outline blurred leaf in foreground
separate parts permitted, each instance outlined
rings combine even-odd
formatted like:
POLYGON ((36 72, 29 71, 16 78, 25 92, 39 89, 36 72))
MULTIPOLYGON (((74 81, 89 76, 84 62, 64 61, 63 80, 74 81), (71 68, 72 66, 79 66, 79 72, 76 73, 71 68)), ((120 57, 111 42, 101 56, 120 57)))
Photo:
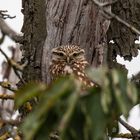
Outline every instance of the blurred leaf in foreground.
MULTIPOLYGON (((53 84, 53 85, 44 91, 44 93, 40 98, 39 104, 38 104, 33 112, 27 116, 27 117, 22 125, 22 131, 24 135, 24 139, 26 140, 30 140, 34 139, 34 137, 37 132, 45 120, 48 116, 50 112, 51 110, 52 112, 53 107, 56 106, 59 101, 62 97, 66 96, 72 92, 73 89, 74 91, 74 85, 72 80, 70 79, 63 78, 58 80, 53 84)), ((48 133, 46 129, 46 131, 47 135, 52 129, 53 127, 53 123, 51 126, 48 126, 48 133)), ((56 121, 54 120, 53 120, 54 122, 56 121)))
POLYGON ((47 88, 42 87, 40 84, 36 85, 29 85, 19 92, 26 95, 18 95, 17 100, 22 97, 21 101, 18 104, 18 106, 32 98, 34 96, 39 96, 39 101, 32 112, 24 119, 24 123, 22 125, 22 130, 25 140, 31 140, 35 139, 40 140, 45 140, 49 139, 50 134, 55 135, 55 132, 58 132, 57 136, 61 139, 68 140, 102 140, 107 139, 108 135, 113 136, 117 134, 119 130, 117 121, 121 114, 127 117, 131 108, 138 102, 138 94, 135 86, 128 81, 126 75, 122 72, 118 70, 110 70, 101 68, 104 70, 94 71, 90 70, 89 75, 90 78, 99 83, 100 87, 98 88, 91 88, 86 90, 87 94, 84 96, 80 93, 84 90, 79 86, 80 84, 75 81, 73 77, 67 77, 59 79, 47 88), (31 93, 31 96, 27 95, 31 93))
POLYGON ((16 108, 18 108, 28 101, 32 99, 34 97, 39 96, 39 94, 42 94, 47 87, 46 85, 42 83, 32 82, 30 83, 29 83, 26 85, 22 87, 16 92, 15 101, 16 108))

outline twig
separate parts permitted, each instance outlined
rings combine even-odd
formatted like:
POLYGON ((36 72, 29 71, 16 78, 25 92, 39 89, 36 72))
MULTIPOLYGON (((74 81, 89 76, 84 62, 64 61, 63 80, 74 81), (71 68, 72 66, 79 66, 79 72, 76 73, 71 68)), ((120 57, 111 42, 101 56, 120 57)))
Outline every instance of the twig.
POLYGON ((16 42, 20 42, 18 43, 22 42, 22 38, 23 39, 21 35, 17 33, 12 29, 8 26, 4 20, 0 18, 0 28, 3 34, 7 35, 8 36, 13 40, 16 42))
POLYGON ((5 38, 5 35, 2 31, 2 37, 0 39, 0 44, 2 44, 5 38))
POLYGON ((139 140, 140 138, 140 131, 136 130, 135 128, 131 126, 120 118, 119 117, 119 121, 126 129, 130 131, 132 135, 132 139, 135 140, 139 140))
POLYGON ((0 18, 7 19, 8 18, 12 19, 16 17, 17 16, 11 16, 8 14, 5 13, 9 11, 5 10, 0 10, 0 18))
POLYGON ((105 15, 106 13, 106 15, 111 17, 115 19, 119 22, 121 23, 133 31, 137 34, 140 35, 140 31, 130 24, 125 21, 115 14, 110 12, 110 11, 106 9, 106 4, 98 2, 97 0, 92 0, 92 2, 100 8, 100 10, 104 12, 105 15))
POLYGON ((2 82, 4 81, 0 82, 0 86, 14 92, 17 90, 8 82, 2 82))
POLYGON ((14 94, 10 95, 11 94, 2 93, 4 94, 0 94, 0 99, 7 99, 5 100, 9 99, 13 99, 12 100, 16 97, 15 96, 14 94))
POLYGON ((115 138, 123 138, 132 139, 133 137, 134 136, 130 133, 128 133, 122 134, 124 133, 120 133, 112 137, 115 138))
POLYGON ((24 84, 25 82, 20 75, 15 67, 13 67, 13 69, 15 73, 21 82, 24 84))
POLYGON ((0 52, 3 54, 7 61, 12 67, 21 72, 22 72, 23 68, 23 67, 24 66, 20 65, 14 61, 15 60, 9 59, 9 58, 4 51, 0 48, 0 52))
POLYGON ((138 132, 135 128, 131 126, 123 120, 120 118, 119 117, 119 122, 128 130, 133 134, 134 134, 138 132))
POLYGON ((24 80, 23 80, 18 72, 18 71, 22 72, 23 68, 23 67, 24 66, 20 65, 13 60, 9 59, 9 58, 4 51, 0 48, 0 52, 4 55, 6 59, 9 64, 10 65, 11 65, 14 71, 17 76, 21 81, 23 83, 25 83, 24 80))

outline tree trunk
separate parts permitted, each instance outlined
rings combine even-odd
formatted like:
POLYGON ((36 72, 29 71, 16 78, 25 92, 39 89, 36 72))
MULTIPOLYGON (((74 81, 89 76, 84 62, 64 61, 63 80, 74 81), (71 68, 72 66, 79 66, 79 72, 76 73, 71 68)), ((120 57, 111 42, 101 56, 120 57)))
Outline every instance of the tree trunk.
MULTIPOLYGON (((49 0, 44 1, 40 0, 27 0, 23 1, 23 5, 24 23, 22 30, 24 34, 23 48, 24 54, 23 62, 27 60, 28 64, 23 73, 23 77, 25 81, 36 80, 40 80, 48 83, 50 78, 48 70, 50 61, 51 51, 52 48, 62 45, 70 44, 79 45, 85 50, 87 59, 92 66, 95 67, 102 65, 104 56, 103 58, 104 47, 102 47, 106 45, 106 37, 105 35, 110 23, 110 22, 103 17, 99 11, 98 7, 90 0, 49 0)), ((104 2, 109 0, 100 0, 100 2, 104 2)))

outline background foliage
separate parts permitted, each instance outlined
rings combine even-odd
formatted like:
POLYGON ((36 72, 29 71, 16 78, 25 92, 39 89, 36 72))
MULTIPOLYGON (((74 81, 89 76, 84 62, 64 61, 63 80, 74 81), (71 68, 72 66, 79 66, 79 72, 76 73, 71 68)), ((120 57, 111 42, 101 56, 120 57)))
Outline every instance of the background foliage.
POLYGON ((73 76, 67 77, 63 77, 59 79, 54 83, 48 87, 44 84, 36 83, 30 83, 20 89, 16 94, 16 104, 17 108, 18 108, 32 99, 32 97, 38 97, 38 102, 33 108, 32 112, 26 116, 22 125, 21 124, 21 129, 24 135, 25 140, 37 139, 38 140, 49 139, 59 135, 59 139, 70 140, 76 140, 80 139, 87 140, 100 140, 107 139, 108 136, 114 137, 118 132, 119 130, 117 121, 121 114, 128 118, 129 110, 138 103, 139 98, 137 89, 133 83, 127 80, 126 73, 116 69, 111 70, 104 68, 96 70, 89 70, 90 78, 96 80, 101 85, 97 88, 91 88, 83 91, 81 84, 76 82, 73 76))

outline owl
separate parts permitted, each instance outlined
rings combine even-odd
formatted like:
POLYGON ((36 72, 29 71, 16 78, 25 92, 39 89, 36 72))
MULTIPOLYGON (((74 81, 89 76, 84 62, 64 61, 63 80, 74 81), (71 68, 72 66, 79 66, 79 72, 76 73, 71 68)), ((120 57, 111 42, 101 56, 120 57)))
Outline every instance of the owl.
POLYGON ((58 47, 52 49, 51 53, 51 57, 50 72, 52 78, 55 79, 62 76, 69 75, 73 74, 77 80, 81 82, 85 87, 92 87, 97 86, 97 84, 88 78, 85 72, 86 69, 89 65, 85 57, 85 53, 84 49, 80 48, 79 46, 71 45, 67 45, 58 47))

